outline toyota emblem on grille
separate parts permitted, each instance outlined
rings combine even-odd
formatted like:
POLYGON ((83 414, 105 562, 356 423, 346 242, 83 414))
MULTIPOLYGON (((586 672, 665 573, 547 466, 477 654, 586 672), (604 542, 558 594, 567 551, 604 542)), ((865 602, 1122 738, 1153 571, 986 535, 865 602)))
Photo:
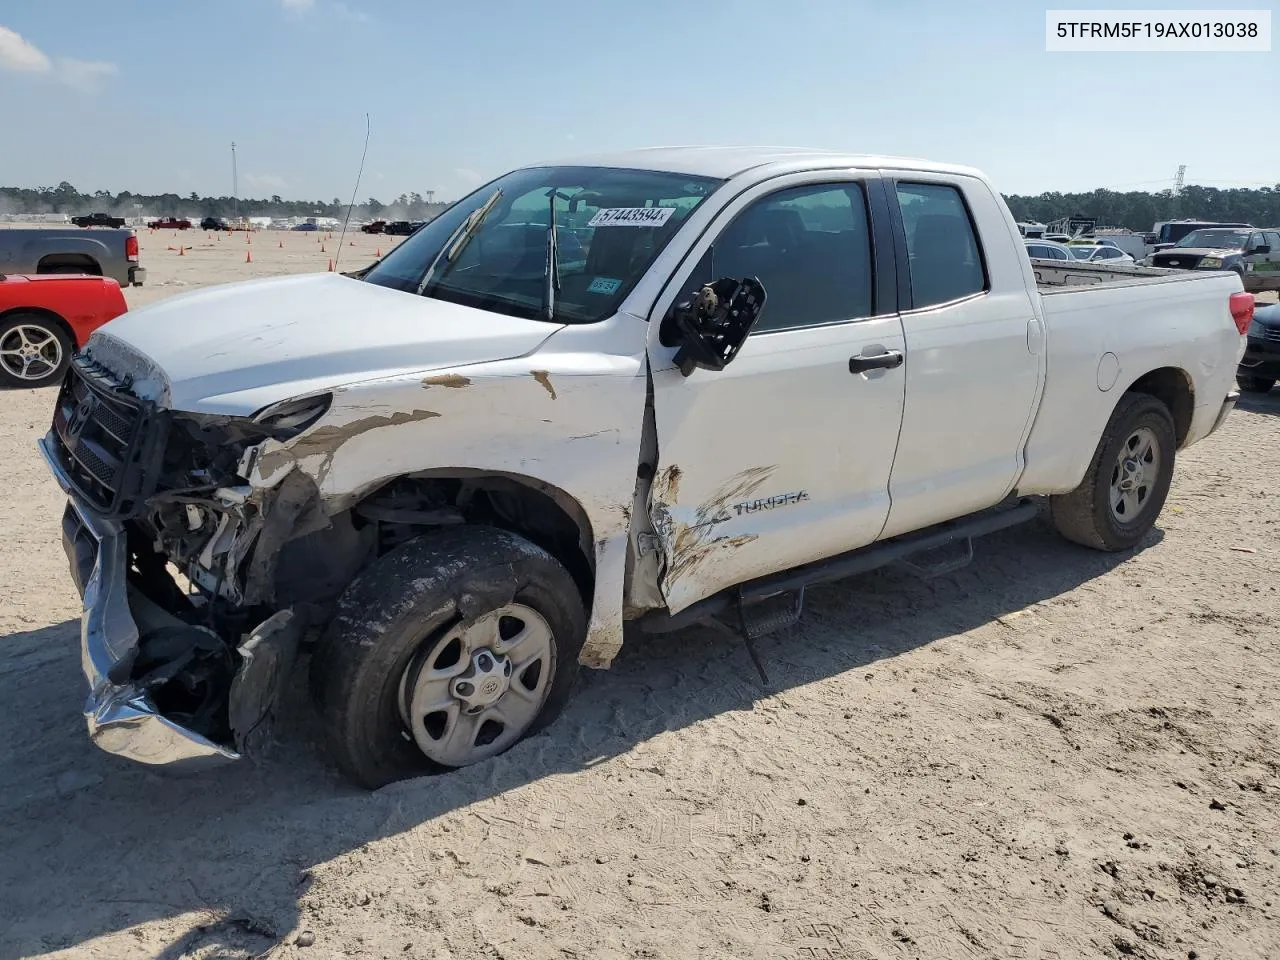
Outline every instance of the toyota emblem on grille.
POLYGON ((90 395, 79 402, 69 418, 66 427, 65 440, 70 447, 79 438, 96 407, 96 400, 90 395))

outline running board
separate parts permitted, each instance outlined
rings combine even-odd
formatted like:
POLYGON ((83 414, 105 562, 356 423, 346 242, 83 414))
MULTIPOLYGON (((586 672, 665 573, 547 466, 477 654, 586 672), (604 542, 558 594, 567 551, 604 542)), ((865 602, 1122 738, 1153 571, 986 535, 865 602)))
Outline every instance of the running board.
MULTIPOLYGON (((1015 526, 1034 518, 1040 511, 1039 500, 1024 498, 1010 506, 1004 505, 786 571, 755 580, 700 601, 673 615, 655 610, 639 620, 638 626, 645 633, 666 633, 704 622, 735 607, 747 607, 781 594, 799 594, 809 586, 841 580, 893 564, 924 576, 936 576, 964 566, 972 559, 972 539, 1015 526), (962 546, 964 555, 942 563, 928 564, 915 562, 909 558, 952 545, 962 546)), ((789 627, 799 616, 778 618, 789 627)))

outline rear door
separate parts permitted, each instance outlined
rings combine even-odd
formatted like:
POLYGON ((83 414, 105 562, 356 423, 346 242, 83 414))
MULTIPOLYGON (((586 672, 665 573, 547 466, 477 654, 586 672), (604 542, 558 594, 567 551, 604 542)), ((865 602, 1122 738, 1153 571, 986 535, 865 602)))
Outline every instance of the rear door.
POLYGON ((889 513, 889 480, 903 411, 904 345, 898 309, 888 198, 874 172, 824 171, 777 178, 747 190, 724 209, 673 277, 651 315, 650 355, 659 458, 651 514, 664 556, 663 595, 672 613, 736 584, 873 542, 889 513), (697 369, 686 378, 671 364, 674 350, 659 343, 661 322, 671 304, 714 278, 758 276, 767 291, 763 315, 732 363, 720 371, 697 369))
POLYGON ((903 424, 890 484, 892 507, 882 537, 888 538, 993 505, 1011 491, 1023 465, 1023 449, 1043 385, 1045 357, 1043 327, 1006 209, 986 184, 975 178, 883 170, 893 206, 900 278, 899 296, 908 359, 903 424))

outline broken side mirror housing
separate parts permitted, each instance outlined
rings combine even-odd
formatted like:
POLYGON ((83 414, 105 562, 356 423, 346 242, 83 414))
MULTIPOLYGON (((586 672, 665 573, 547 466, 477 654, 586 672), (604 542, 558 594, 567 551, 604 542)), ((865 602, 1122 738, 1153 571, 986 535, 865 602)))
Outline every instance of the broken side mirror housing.
POLYGON ((664 320, 659 340, 666 346, 679 346, 672 360, 686 378, 695 369, 721 370, 731 362, 760 318, 766 301, 766 291, 757 277, 748 277, 740 280, 726 277, 705 285, 689 298, 675 304, 664 320))

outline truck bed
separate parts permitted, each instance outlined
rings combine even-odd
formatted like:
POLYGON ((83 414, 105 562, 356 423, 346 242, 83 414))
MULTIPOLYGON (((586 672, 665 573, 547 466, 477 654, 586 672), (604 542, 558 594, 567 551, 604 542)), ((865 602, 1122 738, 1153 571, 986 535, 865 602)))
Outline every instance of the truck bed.
POLYGON ((1038 289, 1043 294, 1068 292, 1063 288, 1104 284, 1128 286, 1178 280, 1189 280, 1222 275, 1220 271, 1198 272, 1125 264, 1110 264, 1081 262, 1064 266, 1061 261, 1032 259, 1032 264, 1038 289))

